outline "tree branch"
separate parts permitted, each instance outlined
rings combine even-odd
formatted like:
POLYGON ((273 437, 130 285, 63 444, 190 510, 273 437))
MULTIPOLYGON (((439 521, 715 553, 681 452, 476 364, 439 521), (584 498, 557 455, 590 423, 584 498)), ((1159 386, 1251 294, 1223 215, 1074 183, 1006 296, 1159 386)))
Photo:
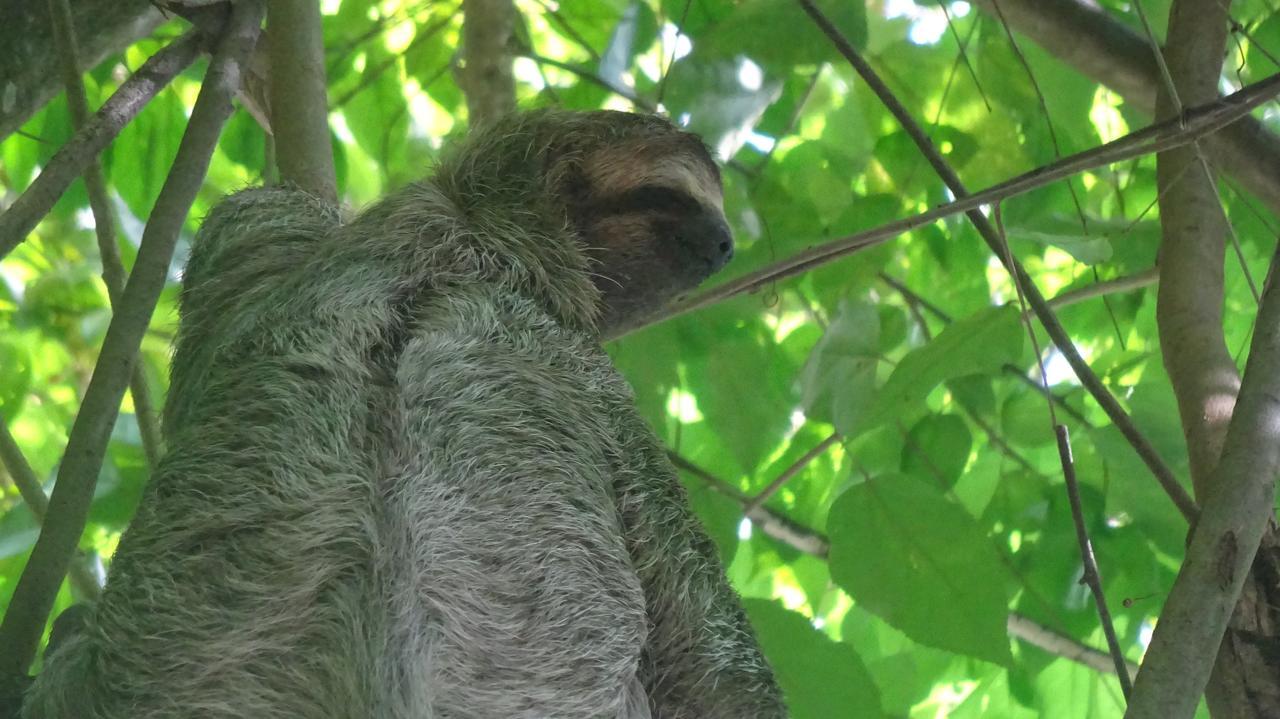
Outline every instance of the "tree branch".
POLYGON ((337 202, 336 177, 328 121, 328 98, 320 8, 316 0, 269 0, 267 30, 269 42, 271 124, 280 179, 329 202, 337 202))
POLYGON ((838 259, 875 246, 889 239, 956 214, 1015 197, 1081 172, 1188 143, 1235 121, 1280 92, 1280 74, 1276 74, 1216 102, 1189 110, 1181 117, 1140 130, 1098 147, 1072 155, 970 195, 958 196, 956 200, 924 212, 812 247, 780 262, 727 282, 649 317, 641 318, 629 327, 617 327, 608 339, 615 339, 654 323, 712 305, 740 294, 755 292, 783 279, 798 275, 838 259))
MULTIPOLYGON (((6 49, 0 56, 0 94, 5 99, 0 105, 0 141, 5 140, 63 88, 59 49, 52 36, 52 27, 46 4, 37 2, 0 2, 0 46, 6 49)), ((87 70, 141 38, 148 36, 165 19, 147 0, 76 0, 72 26, 82 39, 78 70, 87 70)))
POLYGON ((50 210, 66 189, 147 103, 179 73, 194 61, 203 47, 200 32, 192 30, 148 59, 112 96, 98 111, 90 122, 56 153, 34 181, 0 217, 0 260, 24 239, 50 210))
MULTIPOLYGON (((11 433, 6 422, 0 416, 0 464, 9 475, 24 501, 39 524, 43 524, 47 514, 48 500, 41 483, 33 468, 29 464, 11 433)), ((97 598, 100 588, 97 578, 80 562, 72 562, 70 569, 70 578, 79 596, 89 599, 97 598)))
MULTIPOLYGON (((1196 515, 1196 505, 1150 443, 1141 433, 1118 402, 1084 360, 1029 275, 1015 258, 1003 256, 999 237, 985 215, 976 209, 966 212, 967 217, 1021 288, 1040 322, 1080 381, 1111 419, 1153 474, 1181 512, 1190 520, 1196 515)), ((920 127, 874 71, 839 31, 816 7, 811 0, 797 0, 895 117, 945 184, 958 199, 969 195, 966 188, 920 127)))
MULTIPOLYGON (((1057 632, 1021 615, 1009 614, 1007 628, 1010 634, 1053 655, 1073 661, 1101 673, 1115 673, 1115 668, 1111 655, 1057 632)), ((1131 662, 1125 662, 1126 671, 1132 675, 1138 671, 1138 666, 1131 662)))
MULTIPOLYGON (((116 237, 114 216, 99 160, 95 155, 86 167, 83 176, 93 217, 102 268, 102 275, 112 307, 117 306, 125 281, 125 272, 116 237)), ((60 46, 66 85, 66 95, 74 129, 79 133, 91 120, 86 91, 80 71, 78 40, 75 34, 69 0, 47 0, 56 43, 60 46)), ((162 441, 157 415, 141 362, 135 362, 130 381, 136 419, 148 467, 154 472, 162 450, 162 441)))
POLYGON ((1128 292, 1156 284, 1159 279, 1159 267, 1154 267, 1147 270, 1133 274, 1095 283, 1060 293, 1049 300, 1050 306, 1057 309, 1073 305, 1097 297, 1128 292))
POLYGON ((1068 429, 1065 425, 1057 424, 1054 428, 1060 462, 1062 468, 1083 568, 1083 580, 1093 596, 1100 622, 1123 694, 1127 699, 1132 691, 1131 676, 1116 634, 1110 611, 1108 607, 1100 573, 1086 526, 1083 506, 1076 477, 1068 429))
POLYGON ((460 77, 467 101, 469 122, 474 127, 515 110, 515 87, 512 63, 511 45, 516 23, 516 11, 512 0, 464 0, 463 47, 464 66, 460 77))
POLYGON ((803 470, 812 461, 823 454, 834 444, 840 441, 842 437, 837 433, 833 433, 813 447, 782 472, 744 506, 744 513, 749 516, 757 509, 761 507, 789 481, 803 470))
MULTIPOLYGON (((1087 0, 999 0, 1000 10, 1011 26, 1033 39, 1050 53, 1087 76, 1115 90, 1130 103, 1151 115, 1155 115, 1157 90, 1163 83, 1152 52, 1140 35, 1114 19, 1095 3, 1087 0)), ((1280 165, 1280 138, 1256 119, 1244 118, 1206 141, 1207 156, 1265 202, 1274 211, 1280 213, 1280 174, 1274 170, 1280 165)), ((994 0, 975 0, 977 6, 994 15, 994 0)))
POLYGON ((0 629, 0 644, 6 651, 0 658, 0 675, 17 675, 25 672, 34 655, 56 593, 82 533, 109 437, 136 353, 164 284, 175 243, 203 180, 222 127, 232 110, 231 101, 240 83, 240 67, 257 39, 261 20, 261 4, 255 0, 241 0, 234 5, 231 19, 214 55, 174 161, 143 234, 136 264, 122 295, 119 311, 112 316, 94 372, 72 428, 49 505, 48 517, 15 590, 0 629))
POLYGON ((1211 492, 1206 496, 1184 560, 1164 607, 1137 679, 1126 719, 1169 719, 1192 716, 1208 681, 1229 619, 1235 608, 1264 531, 1272 517, 1276 477, 1280 470, 1280 291, 1275 273, 1280 270, 1280 257, 1275 257, 1264 293, 1235 411, 1230 421, 1220 461, 1210 477, 1211 492))
MULTIPOLYGON (((1010 634, 1053 655, 1062 657, 1102 673, 1115 673, 1115 668, 1110 655, 1018 614, 1010 614, 1007 625, 1010 634)), ((767 507, 756 507, 745 514, 763 534, 796 550, 825 560, 829 554, 829 540, 824 534, 798 523, 782 514, 767 507)), ((668 457, 676 467, 698 478, 715 491, 731 499, 746 508, 752 498, 733 486, 668 449, 668 457)), ((1126 667, 1131 674, 1138 671, 1137 665, 1127 662, 1126 667)))
MULTIPOLYGON (((1223 329, 1224 275, 1226 221, 1213 180, 1203 172, 1195 145, 1187 145, 1162 152, 1156 157, 1162 239, 1158 260, 1161 274, 1156 309, 1161 352, 1177 400, 1188 448, 1193 485, 1197 498, 1207 497, 1207 480, 1217 462, 1240 382, 1235 363, 1226 346, 1223 329)), ((1167 48, 1164 53, 1176 96, 1162 90, 1158 104, 1161 119, 1179 116, 1182 102, 1195 103, 1217 98, 1217 87, 1227 35, 1227 15, 1218 0, 1175 0, 1170 15, 1167 48)))

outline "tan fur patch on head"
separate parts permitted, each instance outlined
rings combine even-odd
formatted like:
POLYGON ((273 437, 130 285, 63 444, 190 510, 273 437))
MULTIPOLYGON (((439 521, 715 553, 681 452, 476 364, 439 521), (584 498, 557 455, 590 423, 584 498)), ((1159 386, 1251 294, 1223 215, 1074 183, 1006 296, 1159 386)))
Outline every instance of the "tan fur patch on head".
POLYGON ((583 168, 588 184, 598 196, 621 195, 630 190, 648 186, 659 186, 684 193, 704 207, 723 213, 723 196, 719 173, 698 139, 691 135, 681 133, 659 138, 648 138, 604 148, 588 157, 583 168))

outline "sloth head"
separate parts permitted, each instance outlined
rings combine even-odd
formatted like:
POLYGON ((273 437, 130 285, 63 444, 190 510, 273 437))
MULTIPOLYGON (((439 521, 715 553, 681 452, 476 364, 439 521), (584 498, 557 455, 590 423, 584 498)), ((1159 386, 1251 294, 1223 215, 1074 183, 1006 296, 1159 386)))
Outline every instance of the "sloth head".
MULTIPOLYGON (((511 236, 543 246, 518 248, 525 274, 563 289, 562 275, 575 275, 585 292, 572 291, 569 304, 586 303, 595 328, 606 337, 657 311, 722 268, 733 255, 733 242, 723 211, 720 175, 702 140, 655 116, 606 111, 576 112, 545 110, 509 116, 473 133, 442 166, 434 179, 459 206, 465 216, 489 227, 489 234, 511 236)), ((553 296, 552 305, 565 304, 553 296)))

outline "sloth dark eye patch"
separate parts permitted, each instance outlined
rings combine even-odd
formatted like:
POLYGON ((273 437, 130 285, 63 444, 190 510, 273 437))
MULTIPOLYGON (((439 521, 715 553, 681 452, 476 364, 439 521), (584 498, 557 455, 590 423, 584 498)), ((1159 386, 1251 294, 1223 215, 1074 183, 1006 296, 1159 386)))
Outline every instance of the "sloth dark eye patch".
POLYGON ((594 210, 598 216, 655 212, 678 214, 690 214, 699 212, 703 209, 698 201, 685 192, 667 187, 655 185, 646 185, 615 195, 602 198, 596 202, 594 210))

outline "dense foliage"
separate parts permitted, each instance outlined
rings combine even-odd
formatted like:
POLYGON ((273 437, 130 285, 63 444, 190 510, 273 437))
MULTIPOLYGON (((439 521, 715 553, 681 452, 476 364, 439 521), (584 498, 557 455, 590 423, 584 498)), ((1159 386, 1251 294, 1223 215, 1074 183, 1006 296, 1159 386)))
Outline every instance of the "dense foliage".
MULTIPOLYGON (((1139 659, 1183 553, 1186 522, 1040 331, 1028 338, 1009 277, 961 214, 795 277, 639 331, 609 345, 645 413, 685 467, 693 503, 718 544, 797 717, 1119 717, 1124 703, 1115 676, 1066 657, 1074 643, 1106 651, 1095 608, 1087 589, 1035 352, 1040 349, 1058 420, 1069 426, 1087 521, 1122 646, 1131 662, 1139 659), (758 511, 748 499, 782 476, 786 480, 758 511)), ((725 161, 726 208, 740 244, 723 281, 764 267, 808 247, 922 211, 953 199, 896 122, 792 0, 530 0, 518 3, 523 19, 516 73, 521 106, 660 110, 703 136, 725 161)), ((1150 118, 1105 89, 965 2, 819 2, 885 79, 971 189, 984 187, 1145 126, 1150 118)), ((1012 249, 1050 298, 1127 277, 1121 290, 1061 303, 1058 315, 1094 368, 1181 479, 1187 476, 1187 452, 1157 342, 1152 274, 1159 239, 1154 158, 1146 157, 1079 175, 1002 203, 1000 218, 1012 249)), ((462 15, 457 2, 331 0, 325 3, 326 54, 340 194, 357 207, 426 172, 443 143, 466 130, 466 103, 454 75, 462 15)), ((0 264, 0 413, 40 477, 53 476, 110 314, 85 191, 78 182, 33 235, 0 264)), ((174 154, 202 74, 198 65, 152 102, 103 155, 127 266, 174 154)), ((1219 186, 1240 250, 1227 264, 1226 339, 1242 368, 1257 305, 1250 284, 1260 284, 1275 243, 1275 218, 1227 180, 1219 186)), ((150 473, 131 401, 125 399, 81 548, 105 566, 150 473)), ((263 180, 265 136, 249 113, 237 112, 225 132, 187 231, 222 194, 263 180)), ((61 97, 0 145, 0 185, 11 199, 73 132, 61 97)), ((1234 35, 1224 83, 1239 86, 1276 71, 1280 18, 1265 0, 1240 0, 1231 13, 1250 30, 1234 35)), ((0 605, 6 603, 39 527, 10 485, 0 485, 0 605)), ((145 380, 163 398, 182 257, 178 257, 142 351, 145 380)), ((177 19, 88 74, 90 104, 96 107, 147 57, 183 29, 177 19)), ((1128 2, 1104 1, 1115 21, 1141 28, 1128 2)), ((1154 28, 1164 28, 1167 0, 1143 3, 1154 28)), ((65 587, 59 609, 75 600, 65 587)))

